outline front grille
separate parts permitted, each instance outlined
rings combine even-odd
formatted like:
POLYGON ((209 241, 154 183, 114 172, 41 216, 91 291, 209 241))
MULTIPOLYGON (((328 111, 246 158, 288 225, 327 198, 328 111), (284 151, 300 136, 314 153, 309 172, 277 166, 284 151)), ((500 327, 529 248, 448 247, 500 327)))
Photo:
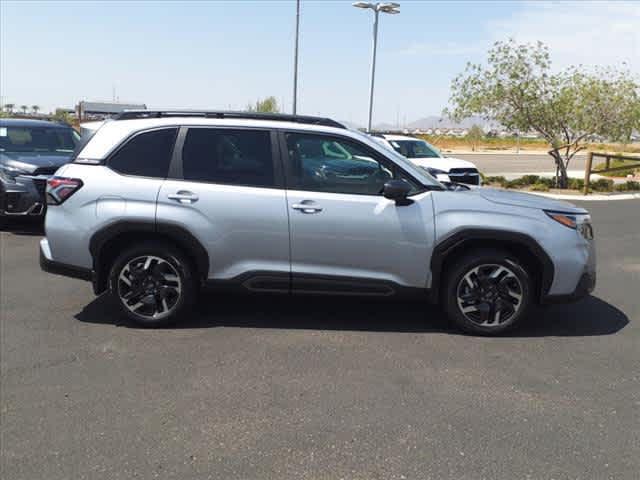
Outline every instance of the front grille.
POLYGON ((449 176, 451 180, 455 182, 468 184, 473 185, 480 185, 480 176, 476 168, 452 168, 449 172, 449 176))

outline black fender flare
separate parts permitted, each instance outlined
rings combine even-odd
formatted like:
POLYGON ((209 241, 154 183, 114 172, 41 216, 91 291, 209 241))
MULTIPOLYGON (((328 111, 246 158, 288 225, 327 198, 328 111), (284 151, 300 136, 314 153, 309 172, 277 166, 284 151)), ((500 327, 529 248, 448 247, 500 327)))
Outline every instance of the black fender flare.
POLYGON ((436 303, 439 299, 442 275, 442 268, 449 254, 454 250, 467 244, 471 244, 477 241, 486 242, 494 240, 498 243, 515 245, 524 249, 538 261, 541 267, 542 275, 539 280, 540 292, 540 299, 546 297, 553 281, 554 275, 554 265, 550 257, 535 239, 524 233, 493 229, 480 229, 474 228, 459 231, 443 240, 435 246, 432 254, 430 266, 432 277, 430 292, 430 299, 436 303))
POLYGON ((207 280, 209 266, 209 255, 199 240, 185 228, 174 224, 162 222, 151 222, 122 220, 108 225, 95 232, 91 237, 89 243, 89 249, 93 259, 94 274, 93 279, 94 292, 98 294, 106 290, 106 278, 108 274, 102 266, 101 257, 105 247, 110 241, 123 234, 150 234, 162 238, 166 238, 175 243, 193 258, 198 275, 202 284, 207 280))

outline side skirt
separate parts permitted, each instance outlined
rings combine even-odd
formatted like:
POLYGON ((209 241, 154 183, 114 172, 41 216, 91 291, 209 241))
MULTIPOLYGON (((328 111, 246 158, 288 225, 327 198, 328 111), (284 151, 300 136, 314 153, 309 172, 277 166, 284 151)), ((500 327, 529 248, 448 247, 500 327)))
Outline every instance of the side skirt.
POLYGON ((310 295, 373 297, 392 297, 420 299, 429 300, 429 290, 425 288, 408 287, 392 282, 348 277, 319 275, 295 274, 290 275, 285 273, 260 271, 258 272, 249 272, 234 278, 226 280, 206 280, 205 285, 205 290, 263 293, 276 293, 310 295))

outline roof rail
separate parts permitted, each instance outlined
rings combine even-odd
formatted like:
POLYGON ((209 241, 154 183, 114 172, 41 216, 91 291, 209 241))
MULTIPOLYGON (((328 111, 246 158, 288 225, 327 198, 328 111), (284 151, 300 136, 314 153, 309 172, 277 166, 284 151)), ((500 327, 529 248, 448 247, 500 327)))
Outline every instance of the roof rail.
POLYGON ((114 120, 147 119, 156 118, 179 117, 196 117, 224 119, 225 118, 258 120, 281 121, 324 126, 346 129, 347 127, 340 123, 328 118, 287 114, 254 112, 218 111, 196 110, 125 110, 114 118, 114 120))

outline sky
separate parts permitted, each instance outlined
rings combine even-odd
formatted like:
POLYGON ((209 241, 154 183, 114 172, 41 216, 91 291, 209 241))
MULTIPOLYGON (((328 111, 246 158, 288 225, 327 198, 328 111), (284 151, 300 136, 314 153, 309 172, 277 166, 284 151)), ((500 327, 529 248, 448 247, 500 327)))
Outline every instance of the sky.
MULTIPOLYGON (((0 0, 0 100, 4 103, 39 105, 43 111, 74 106, 79 100, 112 101, 114 92, 120 102, 144 103, 150 108, 243 109, 248 103, 273 94, 287 113, 292 107, 295 1, 260 0, 190 1, 24 1, 0 0)), ((402 124, 431 115, 439 115, 448 102, 450 82, 470 62, 483 62, 492 43, 512 37, 523 42, 540 40, 549 46, 556 70, 574 64, 626 66, 640 76, 640 2, 464 1, 400 1, 400 15, 380 15, 374 111, 374 123, 402 124)), ((361 125, 366 125, 373 16, 371 11, 351 7, 351 2, 301 0, 298 113, 327 116, 361 125)))

